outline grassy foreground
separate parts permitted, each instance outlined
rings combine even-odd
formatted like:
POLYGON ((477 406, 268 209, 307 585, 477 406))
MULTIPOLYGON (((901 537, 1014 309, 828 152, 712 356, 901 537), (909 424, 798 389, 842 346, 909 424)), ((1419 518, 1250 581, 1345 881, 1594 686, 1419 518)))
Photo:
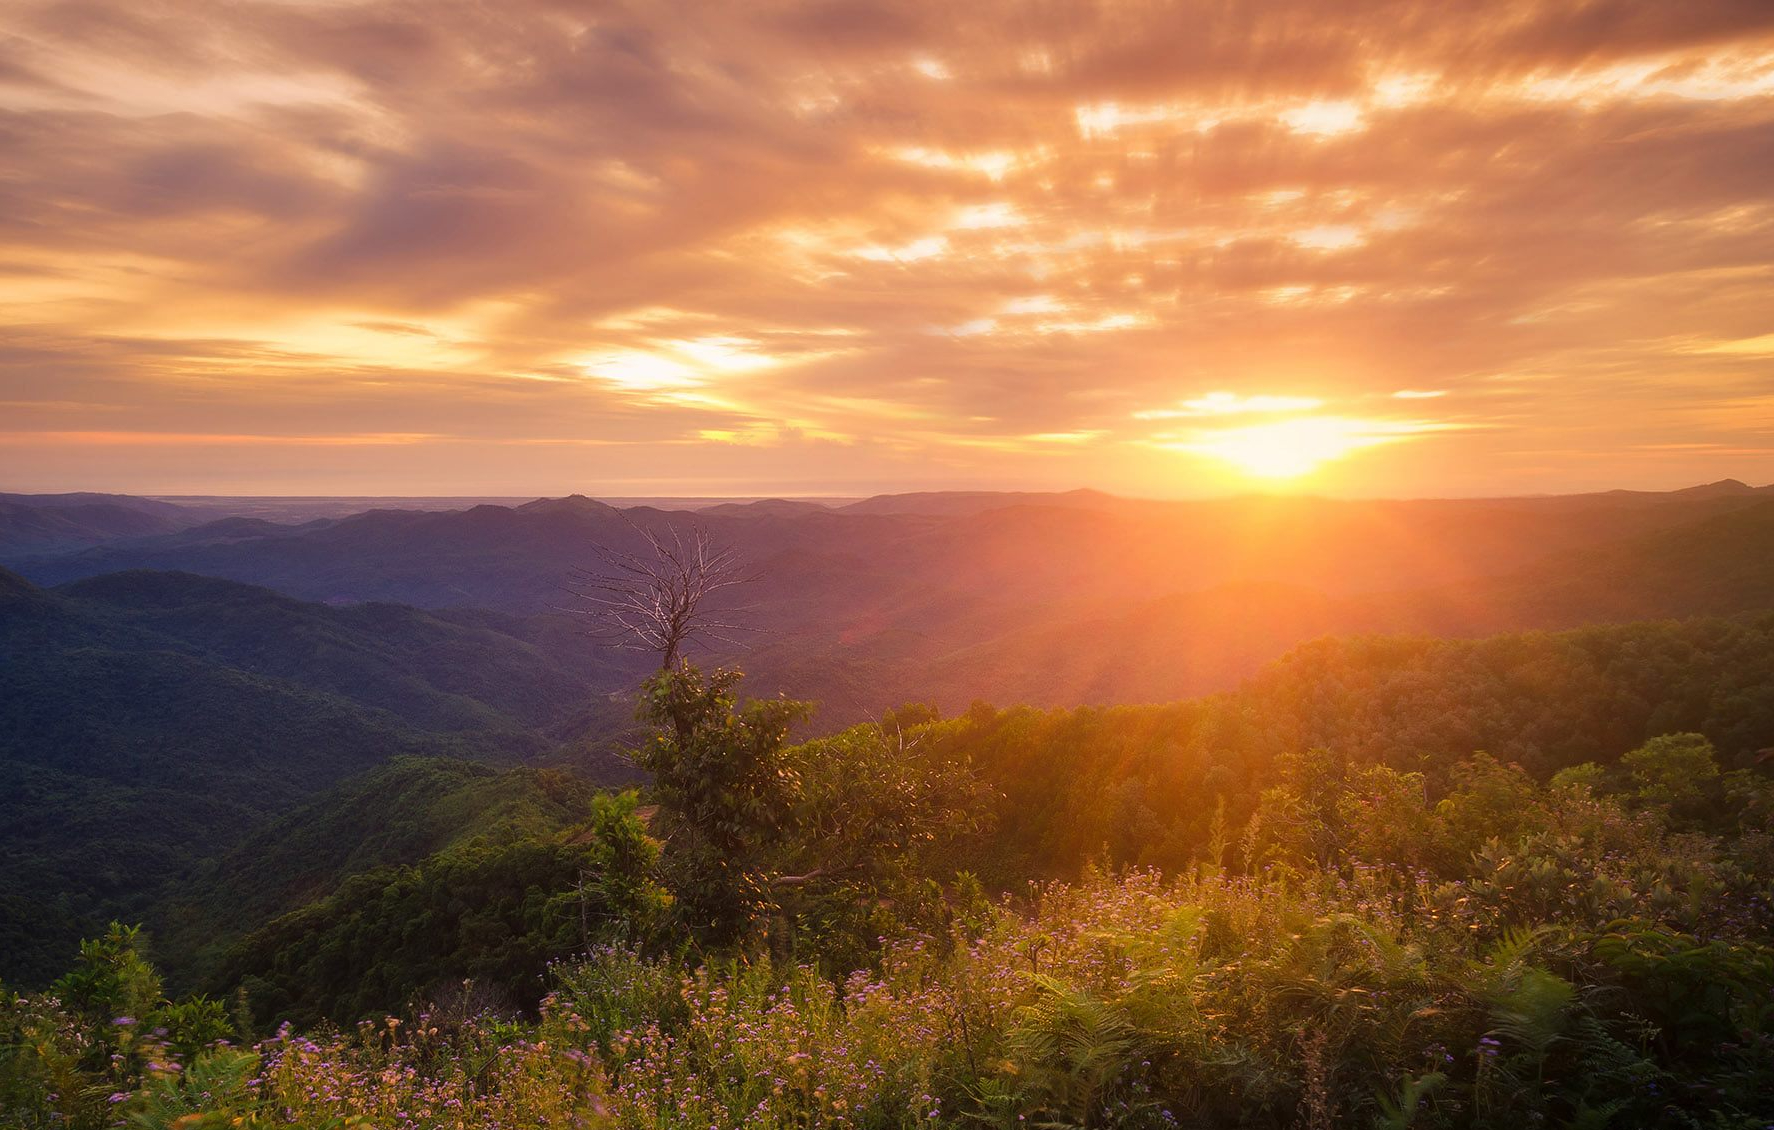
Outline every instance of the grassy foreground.
POLYGON ((1194 855, 1167 871, 1088 864, 1074 882, 1026 881, 990 897, 972 867, 1006 857, 973 813, 982 790, 974 759, 932 736, 946 723, 876 727, 790 748, 783 743, 792 702, 736 703, 733 674, 685 671, 649 683, 660 733, 643 756, 661 810, 645 835, 630 797, 595 799, 587 826, 518 846, 573 845, 575 866, 531 891, 498 852, 454 856, 437 884, 412 869, 323 904, 326 930, 301 943, 253 950, 265 964, 232 998, 168 1000, 133 928, 84 943, 74 969, 42 993, 0 993, 0 1108, 10 1129, 444 1128, 619 1127, 625 1130, 851 1127, 1651 1127, 1761 1130, 1774 1125, 1774 783, 1760 766, 1725 769, 1700 733, 1661 734, 1609 764, 1570 763, 1544 779, 1480 753, 1424 773, 1317 749, 1276 757, 1236 806, 1219 797, 1194 855), (352 960, 380 954, 368 977, 421 966, 440 924, 455 923, 450 942, 519 970, 531 919, 576 956, 529 967, 527 1005, 517 985, 433 984, 396 1015, 265 1031, 266 986, 354 977, 352 960))
MULTIPOLYGON (((1565 912, 1534 928, 1504 924, 1524 899, 1587 902, 1596 896, 1576 874, 1549 876, 1542 860, 1518 878, 1531 892, 1485 880, 1450 885, 1376 869, 1257 880, 1208 872, 1175 882, 1141 872, 1034 889, 1023 906, 975 906, 943 934, 890 941, 877 968, 836 978, 761 956, 693 968, 612 947, 558 968, 539 1021, 525 1024, 474 1013, 472 993, 432 1011, 303 1036, 284 1030, 246 1048, 227 1043, 220 1007, 159 1006, 144 1017, 83 1017, 52 997, 13 999, 4 1018, 13 1047, 3 1102, 19 1126, 652 1128, 995 1126, 1765 1126, 1774 1089, 1774 951, 1662 881, 1601 895, 1639 913, 1597 924, 1565 912)), ((122 990, 142 974, 126 945, 90 955, 101 991, 122 990)))

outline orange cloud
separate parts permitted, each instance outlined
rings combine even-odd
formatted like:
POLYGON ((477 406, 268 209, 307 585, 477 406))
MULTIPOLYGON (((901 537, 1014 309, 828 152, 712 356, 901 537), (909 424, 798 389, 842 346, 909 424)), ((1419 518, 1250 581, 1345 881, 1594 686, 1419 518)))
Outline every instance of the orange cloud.
POLYGON ((167 447, 214 446, 235 447, 280 446, 399 446, 432 442, 447 438, 435 435, 403 433, 331 435, 276 435, 96 431, 38 431, 0 433, 0 438, 9 443, 60 446, 135 447, 167 447))
POLYGON ((1282 428, 1237 441, 1357 453, 1323 460, 1325 488, 1365 493, 1490 493, 1587 487, 1610 454, 1635 486, 1774 474, 1763 414, 1738 411, 1774 385, 1768 314, 1774 250, 1774 6, 1748 1, 1502 0, 1453 8, 1423 0, 1035 4, 990 0, 958 19, 951 4, 800 1, 585 10, 528 0, 502 5, 347 0, 323 5, 20 1, 1 14, 0 135, 9 173, 0 183, 0 480, 43 489, 253 483, 294 489, 556 491, 566 481, 691 483, 695 493, 921 485, 1095 485, 1147 494, 1217 489, 1226 460, 1193 435, 1155 447, 1162 421, 1282 428), (1421 413, 1408 434, 1322 421, 1384 422, 1402 400, 1421 413), (323 469, 243 453, 332 446, 323 469))

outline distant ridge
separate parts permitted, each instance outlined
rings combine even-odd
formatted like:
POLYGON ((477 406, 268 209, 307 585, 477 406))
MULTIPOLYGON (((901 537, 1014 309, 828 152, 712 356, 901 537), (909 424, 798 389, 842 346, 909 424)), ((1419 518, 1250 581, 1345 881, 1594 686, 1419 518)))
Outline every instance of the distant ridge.
POLYGON ((1033 505, 1081 509, 1110 509, 1130 504, 1129 500, 1093 489, 1082 488, 1064 492, 941 491, 879 495, 838 508, 840 512, 854 514, 914 514, 955 517, 969 516, 1007 507, 1033 505))
POLYGON ((615 507, 581 494, 573 494, 559 498, 541 498, 514 508, 517 513, 533 515, 587 515, 601 517, 615 516, 620 513, 615 507))
POLYGON ((125 539, 167 533, 197 524, 201 517, 177 507, 141 499, 104 495, 76 495, 42 496, 0 495, 0 554, 15 555, 78 549, 125 539))
POLYGON ((42 590, 33 585, 24 578, 4 568, 0 568, 0 602, 6 602, 39 599, 43 596, 42 590))
POLYGON ((810 514, 831 511, 831 507, 816 502, 770 498, 747 503, 725 503, 701 508, 698 512, 702 514, 730 517, 764 516, 787 517, 798 517, 810 514))
POLYGON ((1774 498, 1751 488, 1718 492, 1717 497, 1754 496, 1755 500, 1672 530, 1656 531, 1610 546, 1558 556, 1535 565, 1519 575, 1490 582, 1478 606, 1508 613, 1494 622, 1511 629, 1525 626, 1566 627, 1584 623, 1705 615, 1726 615, 1774 607, 1774 498))
POLYGON ((1541 500, 1579 500, 1599 497, 1638 501, 1703 501, 1711 499, 1729 499, 1760 495, 1774 495, 1774 485, 1756 487, 1736 478, 1727 478, 1713 482, 1663 491, 1624 489, 1617 489, 1588 494, 1534 496, 1541 500))
POLYGON ((199 520, 189 508, 169 502, 123 494, 87 492, 75 492, 52 494, 0 493, 0 503, 9 503, 34 509, 57 509, 101 505, 112 506, 165 518, 199 520))
POLYGON ((1740 480, 1729 478, 1710 483, 1668 492, 1671 496, 1694 498, 1725 497, 1761 493, 1761 491, 1740 480))

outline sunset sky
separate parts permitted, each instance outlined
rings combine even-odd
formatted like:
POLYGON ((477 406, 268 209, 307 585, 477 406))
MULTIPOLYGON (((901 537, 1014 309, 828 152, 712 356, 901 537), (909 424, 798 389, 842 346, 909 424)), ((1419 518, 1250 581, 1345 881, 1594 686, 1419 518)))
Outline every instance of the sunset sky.
POLYGON ((1103 2, 429 2, 6 0, 0 7, 0 490, 344 494, 854 494, 935 487, 1096 488, 1143 496, 1208 495, 1276 487, 1346 495, 1471 495, 1774 480, 1774 4, 1766 0, 1103 2))

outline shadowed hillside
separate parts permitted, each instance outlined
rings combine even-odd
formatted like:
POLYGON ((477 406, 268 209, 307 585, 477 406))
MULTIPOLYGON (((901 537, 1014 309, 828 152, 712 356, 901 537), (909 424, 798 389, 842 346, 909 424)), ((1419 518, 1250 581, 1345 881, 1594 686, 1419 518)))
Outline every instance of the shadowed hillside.
POLYGON ((68 593, 47 592, 0 571, 0 823, 10 830, 0 861, 0 925, 8 977, 41 975, 49 957, 106 916, 141 913, 165 883, 238 840, 258 824, 339 781, 402 755, 469 757, 492 761, 564 757, 609 778, 625 771, 605 753, 564 749, 545 727, 571 724, 599 679, 618 675, 587 661, 583 667, 488 627, 451 623, 411 609, 371 606, 331 610, 228 582, 167 574, 129 574, 87 583, 68 593))
POLYGON ((85 493, 50 495, 0 494, 0 560, 28 554, 74 550, 115 541, 161 535, 203 522, 203 515, 175 505, 131 496, 85 493))
POLYGON ((348 780, 263 825, 226 852, 207 862, 178 890, 157 903, 150 921, 169 972, 186 984, 206 984, 223 954, 241 935, 329 893, 350 876, 381 867, 416 864, 439 851, 472 841, 503 843, 540 837, 585 820, 597 786, 564 770, 504 769, 446 758, 400 758, 348 780))
POLYGON ((261 585, 313 602, 397 601, 430 608, 443 620, 506 613, 501 630, 561 653, 575 569, 598 567, 597 547, 644 549, 642 529, 664 536, 696 526, 734 548, 757 578, 740 599, 757 631, 724 657, 744 663, 757 687, 821 700, 825 726, 860 720, 907 698, 928 698, 955 709, 976 698, 1044 704, 1157 701, 1228 687, 1292 645, 1325 633, 1408 631, 1472 635, 1532 626, 1570 626, 1613 619, 1734 612, 1770 606, 1765 548, 1774 520, 1766 492, 1730 481, 1666 494, 1627 492, 1548 498, 1399 502, 1257 499, 1191 503, 1142 502, 1085 491, 1063 495, 966 493, 886 496, 834 510, 803 503, 718 506, 699 514, 639 507, 621 510, 581 496, 449 512, 379 511, 292 527, 234 519, 169 535, 25 562, 29 575, 52 582, 125 568, 179 569, 261 585))

